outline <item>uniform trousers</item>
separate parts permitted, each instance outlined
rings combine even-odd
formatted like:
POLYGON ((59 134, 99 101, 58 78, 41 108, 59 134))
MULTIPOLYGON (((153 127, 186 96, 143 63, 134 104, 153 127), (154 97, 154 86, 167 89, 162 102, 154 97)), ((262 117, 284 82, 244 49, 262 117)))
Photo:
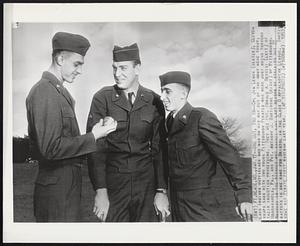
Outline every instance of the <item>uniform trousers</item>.
POLYGON ((173 222, 200 222, 217 221, 217 209, 219 208, 220 204, 215 195, 214 191, 210 188, 202 188, 190 190, 185 190, 179 191, 175 189, 171 186, 170 194, 171 200, 171 213, 173 222))
POLYGON ((110 204, 108 214, 106 220, 108 222, 158 222, 158 220, 153 203, 155 194, 155 180, 153 167, 152 165, 146 168, 146 170, 126 173, 121 173, 116 171, 112 171, 108 168, 106 175, 108 193, 110 204))
POLYGON ((75 222, 80 220, 80 206, 82 181, 82 177, 80 164, 76 164, 74 165, 62 165, 54 169, 47 170, 41 169, 39 171, 38 177, 36 181, 34 195, 34 213, 37 222, 75 222))

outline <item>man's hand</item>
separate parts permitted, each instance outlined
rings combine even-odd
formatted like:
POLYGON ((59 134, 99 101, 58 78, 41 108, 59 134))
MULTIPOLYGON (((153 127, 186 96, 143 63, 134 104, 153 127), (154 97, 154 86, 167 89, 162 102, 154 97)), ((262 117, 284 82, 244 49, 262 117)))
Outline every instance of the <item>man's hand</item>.
POLYGON ((252 203, 246 202, 242 202, 244 203, 240 203, 236 208, 236 211, 238 215, 246 221, 253 221, 253 214, 252 203))
POLYGON ((106 136, 110 133, 116 130, 117 126, 117 122, 110 117, 113 120, 106 121, 106 124, 103 124, 103 119, 99 119, 101 120, 96 124, 94 126, 92 130, 93 136, 94 134, 95 139, 101 138, 106 136))
POLYGON ((104 126, 111 124, 115 121, 112 117, 108 116, 106 116, 103 121, 103 125, 106 125, 104 126))
POLYGON ((105 222, 109 208, 109 201, 108 197, 107 190, 106 188, 101 188, 96 191, 95 201, 93 211, 95 215, 99 218, 101 222, 105 222))
POLYGON ((164 222, 166 221, 166 217, 170 215, 169 207, 169 203, 168 199, 167 194, 162 193, 158 192, 157 192, 154 199, 154 205, 156 212, 156 213, 158 216, 160 212, 161 214, 163 223, 164 222))

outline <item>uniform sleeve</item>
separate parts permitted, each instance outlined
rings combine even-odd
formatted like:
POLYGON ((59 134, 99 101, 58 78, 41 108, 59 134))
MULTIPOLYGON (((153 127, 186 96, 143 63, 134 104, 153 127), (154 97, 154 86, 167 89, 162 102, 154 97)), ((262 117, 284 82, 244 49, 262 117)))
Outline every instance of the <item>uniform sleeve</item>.
POLYGON ((217 159, 235 192, 236 199, 238 203, 247 202, 251 202, 251 185, 248 177, 246 176, 241 167, 241 160, 238 154, 231 143, 226 133, 221 124, 215 115, 209 111, 205 109, 203 112, 199 122, 199 130, 200 136, 209 150, 213 157, 217 159))
POLYGON ((39 151, 43 158, 50 160, 58 160, 77 157, 94 151, 96 150, 96 145, 94 137, 91 133, 83 135, 66 137, 62 135, 63 129, 62 116, 61 114, 59 101, 57 99, 57 95, 50 89, 43 87, 44 88, 37 87, 35 92, 26 103, 28 114, 27 114, 29 123, 33 129, 37 143, 39 151))
MULTIPOLYGON (((105 154, 106 148, 106 143, 105 138, 97 139, 97 151, 93 152, 88 155, 88 166, 89 176, 94 189, 95 190, 102 188, 106 188, 106 152, 105 154)), ((87 133, 91 131, 94 125, 106 116, 106 106, 105 99, 104 95, 98 93, 93 97, 87 122, 87 129, 86 127, 87 133)))
POLYGON ((167 152, 166 131, 164 125, 164 109, 163 105, 159 99, 160 98, 155 98, 154 104, 156 105, 157 109, 154 121, 153 122, 153 128, 152 145, 151 143, 152 149, 152 156, 154 167, 156 179, 156 188, 162 188, 166 189, 167 187, 167 165, 166 160, 167 162, 166 156, 167 152))

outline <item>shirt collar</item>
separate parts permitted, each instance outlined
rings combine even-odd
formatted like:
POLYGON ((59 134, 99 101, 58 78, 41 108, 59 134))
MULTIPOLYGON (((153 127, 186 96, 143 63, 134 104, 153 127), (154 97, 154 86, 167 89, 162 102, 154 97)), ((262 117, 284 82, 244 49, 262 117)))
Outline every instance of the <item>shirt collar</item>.
POLYGON ((133 93, 133 96, 136 97, 137 95, 137 93, 140 87, 139 83, 137 83, 137 85, 129 91, 128 90, 126 97, 128 94, 129 93, 133 93))
POLYGON ((134 88, 133 88, 129 91, 125 93, 125 91, 122 93, 124 93, 126 98, 128 99, 128 95, 129 93, 133 93, 132 98, 133 102, 134 101, 136 97, 139 90, 140 86, 138 83, 137 86, 134 88))

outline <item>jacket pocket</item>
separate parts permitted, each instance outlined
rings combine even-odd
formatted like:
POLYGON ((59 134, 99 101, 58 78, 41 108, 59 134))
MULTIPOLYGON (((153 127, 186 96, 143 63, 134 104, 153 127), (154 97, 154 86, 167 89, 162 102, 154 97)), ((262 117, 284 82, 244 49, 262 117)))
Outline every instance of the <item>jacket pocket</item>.
POLYGON ((74 126, 73 126, 75 123, 75 115, 73 110, 69 107, 62 107, 62 113, 63 129, 63 136, 68 137, 72 136, 74 135, 73 130, 74 132, 74 126))
POLYGON ((200 189, 190 190, 184 193, 183 192, 183 196, 186 201, 189 205, 191 208, 192 206, 194 210, 202 211, 203 209, 210 212, 215 213, 217 208, 219 208, 220 204, 219 200, 218 200, 214 190, 211 188, 202 188, 200 189))
POLYGON ((201 198, 203 202, 203 204, 207 209, 208 210, 213 210, 217 209, 220 205, 220 203, 216 195, 215 191, 211 188, 206 188, 208 189, 203 189, 202 192, 201 198))
POLYGON ((142 121, 147 123, 150 124, 152 123, 153 119, 153 115, 149 114, 143 114, 142 116, 141 114, 141 119, 142 121))
POLYGON ((194 137, 188 137, 185 139, 184 139, 181 141, 176 142, 176 149, 177 157, 181 165, 193 165, 198 163, 199 159, 199 143, 200 141, 198 137, 192 136, 194 137))
POLYGON ((34 182, 37 184, 44 185, 44 186, 57 184, 59 179, 59 177, 55 176, 39 175, 38 174, 37 180, 34 182))
POLYGON ((117 114, 111 117, 114 119, 114 120, 118 122, 117 127, 117 131, 118 129, 120 130, 124 129, 125 127, 126 129, 128 118, 125 112, 120 113, 122 114, 117 114))
MULTIPOLYGON (((109 139, 119 142, 121 140, 122 140, 126 139, 127 133, 128 121, 128 117, 125 111, 115 111, 111 116, 116 122, 117 120, 117 127, 115 131, 111 132, 108 136, 109 139)), ((109 116, 108 114, 107 116, 109 116)))
MULTIPOLYGON (((145 114, 141 115, 141 125, 140 134, 138 135, 142 141, 146 141, 151 140, 153 132, 153 124, 152 124, 154 119, 153 118, 153 114, 145 114)), ((138 129, 138 126, 137 127, 138 129)))

